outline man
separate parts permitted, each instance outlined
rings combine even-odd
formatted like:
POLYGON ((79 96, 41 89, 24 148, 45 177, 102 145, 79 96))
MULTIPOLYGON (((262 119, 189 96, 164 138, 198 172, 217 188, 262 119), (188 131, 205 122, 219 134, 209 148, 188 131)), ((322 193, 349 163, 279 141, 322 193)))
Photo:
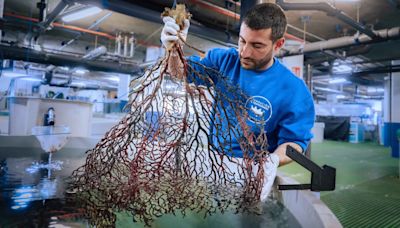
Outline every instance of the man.
MULTIPOLYGON (((312 136, 311 131, 314 121, 315 113, 312 97, 303 80, 297 77, 285 67, 274 57, 283 46, 285 41, 284 36, 287 24, 286 16, 280 7, 271 3, 263 3, 255 6, 247 12, 243 19, 240 29, 238 49, 211 49, 203 59, 196 57, 191 57, 191 61, 197 61, 206 66, 217 70, 223 75, 227 76, 231 82, 240 87, 249 97, 245 104, 249 109, 249 123, 258 124, 262 121, 268 138, 270 157, 264 168, 266 169, 266 180, 261 195, 261 201, 266 199, 276 175, 277 166, 291 162, 290 158, 285 155, 288 144, 300 152, 305 152, 312 136), (258 113, 262 113, 263 119, 260 119, 258 113)), ((179 39, 177 34, 185 40, 190 23, 185 21, 185 28, 180 31, 179 27, 171 17, 164 17, 165 25, 161 35, 161 40, 165 47, 169 48, 179 39)), ((241 152, 237 151, 236 155, 240 158, 241 152)))

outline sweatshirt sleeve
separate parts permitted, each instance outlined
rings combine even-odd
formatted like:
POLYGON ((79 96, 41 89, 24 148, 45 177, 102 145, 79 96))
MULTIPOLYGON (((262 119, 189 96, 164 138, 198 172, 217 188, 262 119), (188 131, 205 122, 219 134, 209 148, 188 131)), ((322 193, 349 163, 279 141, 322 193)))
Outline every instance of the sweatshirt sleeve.
POLYGON ((294 105, 289 110, 282 118, 283 120, 280 124, 280 129, 278 135, 278 145, 288 142, 292 142, 297 144, 302 147, 304 154, 306 150, 310 141, 313 136, 311 132, 311 128, 313 127, 315 118, 315 112, 314 105, 313 101, 311 97, 306 97, 304 100, 294 105))

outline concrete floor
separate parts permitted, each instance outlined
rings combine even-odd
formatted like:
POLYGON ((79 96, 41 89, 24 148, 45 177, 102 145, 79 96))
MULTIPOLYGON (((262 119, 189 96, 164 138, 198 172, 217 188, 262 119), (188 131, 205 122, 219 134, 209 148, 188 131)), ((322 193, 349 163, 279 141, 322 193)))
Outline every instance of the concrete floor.
MULTIPOLYGON (((345 142, 325 141, 322 143, 312 145, 311 159, 321 166, 325 164, 332 166, 336 168, 336 190, 329 192, 321 192, 321 198, 338 218, 344 227, 400 227, 400 196, 399 159, 390 157, 390 148, 386 148, 375 143, 367 143, 353 144, 345 142)), ((295 163, 279 168, 280 171, 302 183, 306 183, 310 182, 310 174, 307 170, 295 163)))

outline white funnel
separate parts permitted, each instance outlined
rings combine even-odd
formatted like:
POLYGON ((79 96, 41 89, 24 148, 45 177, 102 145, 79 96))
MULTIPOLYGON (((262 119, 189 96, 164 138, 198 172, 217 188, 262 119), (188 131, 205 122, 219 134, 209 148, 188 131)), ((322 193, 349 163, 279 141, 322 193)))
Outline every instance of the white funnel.
POLYGON ((63 126, 36 126, 32 128, 32 135, 36 136, 37 140, 38 139, 43 150, 49 153, 55 152, 59 150, 67 143, 70 132, 69 127, 63 126))

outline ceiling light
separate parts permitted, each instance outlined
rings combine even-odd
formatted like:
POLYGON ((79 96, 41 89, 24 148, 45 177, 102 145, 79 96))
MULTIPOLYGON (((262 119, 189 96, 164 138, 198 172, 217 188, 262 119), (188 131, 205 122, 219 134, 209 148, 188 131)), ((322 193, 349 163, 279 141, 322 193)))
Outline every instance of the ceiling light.
POLYGON ((369 87, 367 89, 368 94, 369 93, 379 93, 384 92, 384 89, 383 88, 369 87))
POLYGON ((42 80, 43 79, 35 78, 31 78, 27 77, 29 78, 21 78, 21 80, 28 81, 37 82, 41 82, 42 80))
POLYGON ((120 80, 120 78, 118 77, 114 77, 116 76, 112 77, 114 76, 108 78, 108 79, 115 82, 119 82, 120 80))
POLYGON ((82 69, 76 69, 75 72, 77 74, 82 75, 88 72, 88 70, 82 69))
POLYGON ((329 83, 332 84, 337 84, 346 82, 348 81, 344 78, 337 78, 329 80, 329 83))
POLYGON ((100 13, 103 10, 98 7, 92 6, 94 7, 91 7, 76 11, 67 15, 63 16, 62 19, 65 22, 69 22, 77 20, 90 16, 100 13))
POLYGON ((337 73, 343 73, 350 72, 352 71, 352 67, 348 65, 342 64, 335 66, 334 67, 333 71, 337 73))
POLYGON ((70 83, 70 86, 79 87, 84 87, 87 85, 85 83, 81 82, 74 82, 70 83))
POLYGON ((26 76, 26 74, 16 72, 10 71, 3 71, 1 75, 5 77, 11 77, 11 78, 15 77, 19 77, 26 76))
POLYGON ((69 67, 61 66, 63 67, 57 67, 60 69, 64 71, 69 71, 69 67))
POLYGON ((337 97, 335 98, 340 99, 344 99, 345 97, 345 95, 339 95, 341 94, 335 96, 337 97))

